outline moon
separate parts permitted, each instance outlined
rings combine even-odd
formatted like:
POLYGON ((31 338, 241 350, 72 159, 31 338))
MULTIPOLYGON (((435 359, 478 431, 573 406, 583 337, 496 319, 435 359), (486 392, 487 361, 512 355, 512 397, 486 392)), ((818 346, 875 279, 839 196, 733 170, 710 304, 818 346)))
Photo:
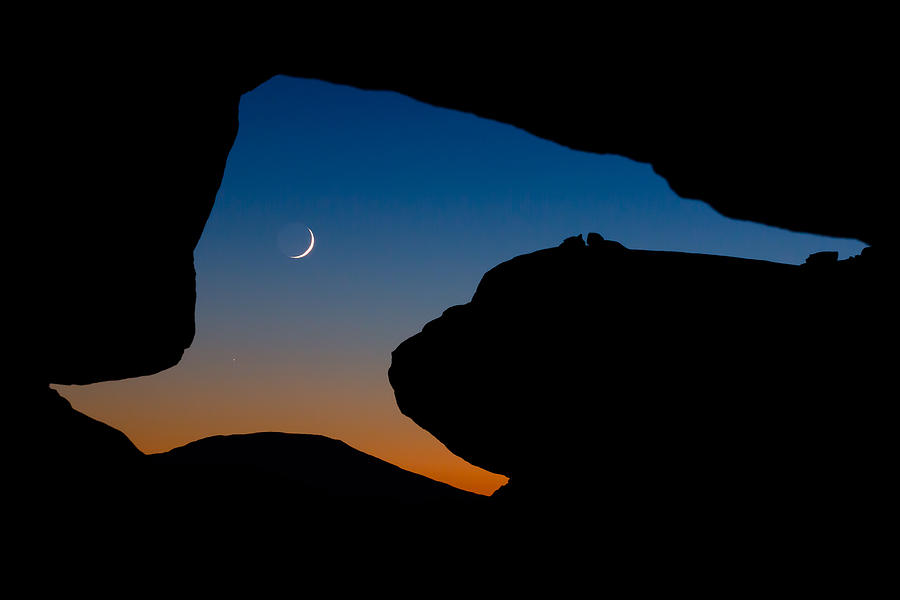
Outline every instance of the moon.
POLYGON ((309 247, 303 253, 296 256, 290 256, 289 258, 293 259, 297 259, 302 258, 308 255, 313 249, 315 242, 315 238, 313 233, 311 229, 307 227, 310 234, 311 241, 309 247))

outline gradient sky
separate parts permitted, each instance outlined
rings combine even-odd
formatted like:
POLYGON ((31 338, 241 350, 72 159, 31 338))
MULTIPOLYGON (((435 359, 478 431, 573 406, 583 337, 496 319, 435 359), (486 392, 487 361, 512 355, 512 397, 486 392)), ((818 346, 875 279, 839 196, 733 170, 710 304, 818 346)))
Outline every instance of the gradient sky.
POLYGON ((679 199, 650 167, 624 158, 575 152, 507 125, 423 104, 392 92, 369 92, 312 80, 276 77, 241 99, 240 128, 214 208, 194 255, 197 272, 196 338, 179 365, 158 375, 85 386, 54 386, 79 410, 124 431, 143 452, 162 452, 208 435, 265 431, 325 434, 397 465, 468 490, 489 494, 506 479, 466 464, 398 411, 387 378, 391 350, 449 307, 469 301, 483 272, 514 256, 559 244, 565 237, 595 231, 630 248, 711 253, 799 264, 813 251, 838 250, 842 259, 860 253, 861 242, 793 233, 753 223, 728 220, 701 202, 679 199), (316 233, 316 248, 303 260, 286 258, 303 251, 309 243, 306 226, 316 233))

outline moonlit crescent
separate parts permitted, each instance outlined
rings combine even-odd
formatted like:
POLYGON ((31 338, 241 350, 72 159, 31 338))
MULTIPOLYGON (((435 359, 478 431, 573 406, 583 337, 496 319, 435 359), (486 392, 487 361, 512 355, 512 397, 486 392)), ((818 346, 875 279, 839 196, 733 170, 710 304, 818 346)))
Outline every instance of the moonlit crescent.
POLYGON ((297 259, 302 258, 308 255, 312 250, 314 246, 315 242, 315 238, 313 233, 309 227, 308 229, 311 237, 311 241, 309 246, 306 251, 299 255, 295 256, 288 257, 292 259, 297 259))

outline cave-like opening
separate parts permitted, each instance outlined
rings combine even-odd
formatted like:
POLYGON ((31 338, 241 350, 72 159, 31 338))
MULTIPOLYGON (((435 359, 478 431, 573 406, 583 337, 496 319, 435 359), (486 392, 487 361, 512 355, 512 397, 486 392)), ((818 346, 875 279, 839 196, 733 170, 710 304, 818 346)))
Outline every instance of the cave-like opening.
POLYGON ((195 253, 197 276, 197 336, 179 365, 157 375, 61 390, 77 409, 123 430, 144 452, 159 452, 213 434, 270 431, 317 433, 340 439, 359 449, 400 466, 465 489, 490 494, 505 478, 478 470, 451 454, 436 440, 398 412, 386 375, 391 350, 450 305, 468 302, 483 272, 514 256, 558 244, 566 237, 596 231, 631 248, 701 252, 800 264, 812 252, 837 249, 843 258, 860 252, 862 243, 791 232, 723 217, 703 203, 677 197, 649 166, 619 157, 578 153, 507 125, 423 104, 392 92, 368 92, 313 80, 276 77, 242 98, 239 131, 214 208, 195 253), (304 263, 287 260, 277 244, 279 236, 290 223, 304 223, 316 231, 319 246, 304 263))

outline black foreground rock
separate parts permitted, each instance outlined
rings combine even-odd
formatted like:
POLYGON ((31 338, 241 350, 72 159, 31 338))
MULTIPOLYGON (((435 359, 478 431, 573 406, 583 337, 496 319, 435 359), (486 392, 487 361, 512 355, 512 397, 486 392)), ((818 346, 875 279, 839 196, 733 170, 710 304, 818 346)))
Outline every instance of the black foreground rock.
POLYGON ((886 266, 872 248, 846 261, 819 254, 800 266, 725 257, 631 250, 593 234, 566 239, 560 246, 513 258, 486 273, 468 304, 450 308, 394 350, 389 375, 400 410, 441 440, 450 450, 474 464, 512 478, 493 498, 513 512, 532 515, 550 512, 558 520, 573 519, 576 528, 617 539, 688 539, 738 552, 758 552, 765 539, 781 539, 789 530, 807 552, 858 544, 867 537, 857 527, 881 527, 893 501, 885 475, 891 471, 892 405, 883 392, 889 385, 888 356, 870 340, 883 326, 892 294, 881 276, 886 266))

